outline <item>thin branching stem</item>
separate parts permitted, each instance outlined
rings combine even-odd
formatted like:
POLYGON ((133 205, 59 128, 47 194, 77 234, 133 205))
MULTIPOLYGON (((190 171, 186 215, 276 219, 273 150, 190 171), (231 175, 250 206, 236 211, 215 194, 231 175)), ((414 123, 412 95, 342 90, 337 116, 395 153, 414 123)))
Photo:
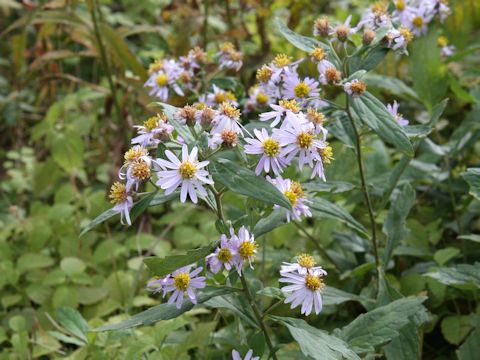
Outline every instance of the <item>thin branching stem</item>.
POLYGON ((371 229, 371 236, 373 245, 376 267, 378 272, 380 268, 376 230, 375 219, 373 208, 368 189, 366 179, 365 173, 363 165, 361 145, 361 140, 355 123, 350 110, 349 99, 347 95, 346 106, 346 111, 354 132, 355 138, 356 152, 358 165, 361 181, 361 186, 368 212, 370 221, 371 229))
POLYGON ((250 290, 246 281, 245 272, 240 277, 245 295, 254 313, 256 319, 263 333, 272 358, 272 359, 277 360, 277 358, 270 338, 265 324, 263 320, 263 317, 254 300, 251 294, 250 290))

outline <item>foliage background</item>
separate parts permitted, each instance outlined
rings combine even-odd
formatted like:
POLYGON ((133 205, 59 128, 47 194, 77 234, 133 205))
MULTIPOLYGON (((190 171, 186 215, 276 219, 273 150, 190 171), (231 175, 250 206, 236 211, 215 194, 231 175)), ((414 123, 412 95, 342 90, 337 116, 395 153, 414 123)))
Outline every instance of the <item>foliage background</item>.
MULTIPOLYGON (((277 15, 299 33, 310 35, 312 20, 324 13, 341 19, 370 5, 368 1, 196 1, 101 1, 100 30, 106 52, 105 68, 88 8, 96 2, 70 1, 4 1, 0 2, 0 142, 1 179, 0 218, 0 359, 59 358, 163 359, 228 358, 229 349, 244 346, 234 334, 244 331, 228 310, 221 310, 215 317, 211 307, 197 309, 174 320, 134 330, 105 333, 86 333, 87 326, 72 309, 78 310, 91 327, 120 320, 159 302, 144 289, 149 276, 141 259, 206 244, 218 235, 211 214, 188 204, 175 203, 156 206, 140 216, 131 228, 124 228, 114 219, 79 238, 83 226, 110 207, 105 193, 114 179, 133 133, 132 126, 148 116, 150 99, 143 86, 148 65, 155 57, 184 55, 193 45, 204 45, 213 54, 221 41, 233 41, 246 55, 239 94, 253 84, 255 69, 281 51, 297 57, 306 55, 283 40, 272 22, 277 15), (107 73, 113 76, 117 102, 113 101, 107 73)), ((386 280, 391 291, 405 295, 427 295, 428 321, 422 328, 419 354, 426 359, 469 359, 480 352, 478 289, 480 278, 478 271, 458 286, 448 286, 443 272, 438 279, 424 275, 440 267, 455 268, 458 263, 474 264, 479 258, 478 236, 480 204, 461 175, 468 167, 479 167, 480 108, 479 55, 480 2, 473 0, 451 0, 453 12, 443 27, 432 27, 428 35, 415 41, 410 56, 398 59, 391 53, 377 71, 385 80, 372 79, 372 89, 388 103, 395 98, 402 100, 405 117, 417 123, 425 122, 444 98, 451 99, 428 140, 421 143, 415 159, 408 163, 389 210, 381 208, 384 183, 402 155, 388 149, 373 135, 367 142, 367 174, 378 207, 377 226, 379 231, 396 218, 395 205, 400 214, 410 211, 400 245, 395 251, 395 264, 387 269, 386 280), (457 55, 447 62, 441 59, 435 41, 441 32, 457 47, 457 55), (399 77, 408 87, 392 81, 390 77, 399 77)), ((327 284, 359 297, 332 300, 321 315, 311 320, 316 327, 330 331, 343 326, 373 305, 366 301, 375 291, 371 276, 373 265, 369 244, 336 220, 323 219, 308 222, 308 233, 318 239, 341 264, 342 272, 328 277, 327 284)), ((346 208, 360 223, 368 224, 358 185, 354 153, 339 141, 333 141, 336 160, 327 172, 328 183, 309 189, 346 208)), ((277 273, 280 262, 312 246, 294 225, 282 226, 258 240, 265 249, 255 265, 263 285, 277 287, 277 273)), ((285 328, 276 335, 292 354, 292 358, 301 358, 285 328)), ((246 210, 240 198, 229 194, 227 211, 233 214, 246 210)), ((296 316, 287 306, 279 306, 273 314, 296 316)), ((251 336, 249 347, 262 347, 258 336, 251 336)), ((271 298, 261 298, 268 305, 271 298)))

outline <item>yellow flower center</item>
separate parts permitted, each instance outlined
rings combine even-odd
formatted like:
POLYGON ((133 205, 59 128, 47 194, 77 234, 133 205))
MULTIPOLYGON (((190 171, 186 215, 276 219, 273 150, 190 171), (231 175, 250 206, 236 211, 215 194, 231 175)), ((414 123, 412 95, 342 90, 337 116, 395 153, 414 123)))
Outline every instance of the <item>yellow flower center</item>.
POLYGON ((440 36, 439 38, 438 36, 437 43, 439 47, 443 47, 447 46, 448 42, 447 38, 444 36, 440 36))
POLYGON ((322 125, 325 119, 325 115, 323 113, 319 112, 312 108, 308 108, 307 111, 307 118, 313 123, 317 125, 322 125))
POLYGON ((300 110, 300 108, 299 108, 296 100, 294 99, 290 100, 281 100, 279 101, 279 105, 285 109, 287 109, 295 113, 298 113, 300 110))
POLYGON ((321 277, 311 274, 307 274, 305 277, 305 283, 306 287, 312 291, 316 291, 321 289, 325 286, 320 278, 321 277))
POLYGON ((386 6, 384 2, 376 2, 372 7, 372 12, 377 16, 379 16, 386 13, 386 6))
POLYGON ((124 202, 127 198, 128 194, 127 193, 125 184, 119 182, 115 182, 111 187, 109 198, 113 204, 118 204, 124 202))
POLYGON ((235 50, 235 49, 234 45, 230 42, 226 42, 222 44, 221 49, 222 52, 229 52, 235 50))
POLYGON ((226 96, 225 92, 217 92, 214 97, 214 101, 218 104, 220 104, 226 101, 226 96))
POLYGON ((395 4, 396 8, 398 11, 402 11, 404 10, 406 6, 405 5, 405 1, 403 0, 397 0, 395 4))
POLYGON ((324 49, 319 47, 316 47, 311 53, 311 55, 315 60, 320 61, 324 59, 326 55, 324 49))
POLYGON ((142 160, 138 160, 137 162, 136 160, 132 166, 132 175, 141 180, 145 180, 149 178, 151 173, 149 165, 144 161, 142 160))
POLYGON ((413 36, 409 29, 404 27, 400 27, 399 31, 404 38, 407 43, 409 43, 413 38, 413 36))
POLYGON ((292 181, 291 183, 290 190, 298 196, 296 197, 303 197, 304 195, 304 193, 300 183, 296 181, 292 181))
POLYGON ((220 109, 219 109, 221 113, 232 119, 238 119, 240 115, 240 110, 238 109, 234 106, 227 102, 223 102, 220 106, 220 109))
POLYGON ((263 104, 267 103, 268 99, 268 98, 264 93, 260 92, 259 92, 256 97, 256 99, 257 103, 262 104, 263 104))
POLYGON ((280 150, 280 146, 279 142, 271 138, 267 138, 267 139, 263 141, 262 145, 264 154, 269 157, 274 157, 279 154, 280 150))
POLYGON ((156 116, 148 118, 146 121, 144 121, 143 125, 148 132, 152 131, 154 129, 158 126, 158 122, 159 118, 156 116))
POLYGON ((152 73, 157 72, 163 69, 163 61, 161 60, 156 60, 155 62, 149 65, 149 73, 152 74, 152 73))
POLYGON ((265 83, 269 81, 271 77, 272 73, 272 71, 267 65, 263 65, 260 69, 257 70, 256 77, 259 82, 265 83))
POLYGON ((309 148, 312 144, 314 136, 310 133, 306 132, 301 132, 297 137, 297 144, 298 144, 300 148, 305 149, 309 148))
POLYGON ((307 268, 311 268, 315 265, 315 261, 313 257, 307 254, 302 254, 297 257, 297 261, 300 266, 307 268))
POLYGON ((289 200, 292 206, 295 206, 298 199, 298 194, 294 191, 291 189, 288 190, 284 192, 285 197, 289 200))
POLYGON ((319 150, 321 156, 324 164, 330 164, 333 159, 334 161, 333 154, 333 150, 331 146, 328 145, 324 148, 319 150))
POLYGON ((195 165, 196 164, 194 164, 187 160, 187 161, 182 162, 179 167, 179 173, 183 180, 186 180, 191 179, 195 176, 197 169, 195 165))
POLYGON ((257 244, 254 242, 245 241, 243 242, 242 242, 238 249, 239 253, 242 258, 247 259, 255 254, 255 251, 257 247, 257 244))
POLYGON ((158 86, 162 87, 167 85, 169 80, 167 75, 165 74, 161 74, 156 77, 156 82, 158 86))
POLYGON ((238 136, 236 132, 232 130, 228 130, 226 129, 222 131, 221 136, 223 143, 226 147, 232 147, 236 146, 238 140, 238 136))
POLYGON ((276 67, 284 67, 290 64, 291 62, 291 61, 290 57, 285 54, 279 54, 274 58, 273 63, 276 67))
POLYGON ((415 28, 420 28, 422 27, 424 22, 422 18, 423 17, 417 16, 415 16, 412 21, 413 26, 417 27, 415 28))
POLYGON ((366 85, 364 82, 360 81, 355 81, 351 83, 351 90, 353 94, 359 95, 363 94, 366 90, 366 85))
POLYGON ((300 97, 298 98, 303 98, 307 97, 310 91, 310 89, 308 85, 304 82, 302 81, 295 86, 294 91, 295 96, 300 97))
POLYGON ((174 276, 174 284, 177 289, 182 291, 186 291, 190 282, 190 278, 189 274, 185 273, 180 273, 174 276))
POLYGON ((138 159, 142 156, 144 156, 148 155, 148 151, 145 148, 141 147, 135 147, 130 149, 125 153, 124 157, 125 163, 127 163, 138 159))
POLYGON ((233 256, 229 248, 221 248, 217 255, 217 259, 224 263, 229 262, 232 258, 233 256))

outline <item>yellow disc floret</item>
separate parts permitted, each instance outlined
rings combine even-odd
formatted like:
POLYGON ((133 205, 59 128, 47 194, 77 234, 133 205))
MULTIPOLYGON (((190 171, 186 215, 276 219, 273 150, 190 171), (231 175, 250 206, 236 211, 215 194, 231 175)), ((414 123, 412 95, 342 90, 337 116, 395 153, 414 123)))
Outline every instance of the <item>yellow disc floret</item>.
POLYGON ((314 258, 310 255, 306 254, 302 254, 297 257, 297 261, 300 266, 307 268, 312 268, 314 265, 315 267, 315 262, 314 258))
POLYGON ((227 102, 223 102, 220 106, 219 110, 221 114, 223 114, 232 119, 238 119, 240 116, 240 110, 238 109, 234 106, 227 102))
POLYGON ((132 165, 132 175, 141 180, 145 180, 149 178, 151 173, 150 167, 145 161, 141 160, 136 160, 132 165))
POLYGON ((413 38, 413 36, 409 29, 405 27, 400 27, 399 31, 407 43, 409 43, 413 38))
POLYGON ((128 194, 127 193, 125 184, 119 182, 115 182, 111 187, 109 198, 113 204, 118 204, 124 202, 127 198, 128 194))
POLYGON ((448 45, 448 41, 446 37, 444 36, 439 36, 437 40, 437 43, 439 47, 444 47, 448 45))
POLYGON ((238 249, 238 251, 241 257, 245 259, 247 259, 250 257, 254 256, 257 246, 258 245, 254 242, 245 241, 241 243, 238 249))
POLYGON ((324 148, 319 150, 322 160, 324 164, 330 164, 333 159, 334 161, 333 154, 333 150, 331 146, 327 144, 328 145, 324 148))
POLYGON ((278 155, 280 151, 280 146, 279 142, 271 138, 267 138, 267 139, 263 141, 262 145, 264 154, 269 157, 274 157, 278 155))
POLYGON ((305 283, 306 287, 312 291, 314 291, 321 290, 324 286, 324 285, 320 277, 316 275, 311 274, 307 274, 305 277, 305 283))
POLYGON ((230 250, 231 249, 225 248, 221 248, 223 249, 220 249, 217 255, 217 259, 222 262, 224 263, 228 262, 232 259, 233 255, 230 250))
POLYGON ((302 187, 300 183, 296 181, 292 181, 290 186, 290 190, 297 195, 298 198, 304 197, 304 192, 302 187))
POLYGON ((310 92, 310 88, 309 87, 304 81, 300 82, 294 87, 294 93, 296 97, 303 98, 307 97, 310 92))
POLYGON ((405 2, 404 0, 398 0, 395 2, 395 6, 398 11, 403 11, 405 8, 406 7, 405 2))
POLYGON ((287 109, 293 112, 293 113, 297 113, 301 110, 300 109, 296 100, 294 99, 290 100, 281 100, 279 101, 279 105, 285 109, 287 109))
POLYGON ((317 47, 311 53, 312 58, 317 61, 320 61, 325 59, 326 54, 323 48, 317 47))
POLYGON ((291 62, 291 58, 285 54, 279 54, 274 58, 273 63, 276 67, 284 67, 290 64, 291 62))
POLYGON ((256 99, 257 103, 262 104, 266 104, 268 101, 268 96, 261 92, 258 92, 256 99))
POLYGON ((272 74, 272 70, 267 65, 263 65, 260 69, 257 70, 256 77, 259 82, 264 83, 268 82, 270 79, 272 74))
POLYGON ((180 273, 178 274, 173 276, 174 280, 174 284, 177 289, 182 291, 186 291, 190 282, 190 278, 189 274, 185 273, 180 273))
POLYGON ((127 163, 132 162, 139 159, 140 157, 149 155, 148 154, 148 150, 141 146, 137 146, 130 149, 124 154, 124 159, 126 164, 127 163))
POLYGON ((167 74, 163 74, 165 73, 158 75, 155 80, 157 85, 160 87, 163 87, 167 85, 169 80, 167 74))
POLYGON ((424 22, 423 18, 420 16, 415 16, 412 21, 412 25, 416 27, 417 28, 421 28, 423 26, 424 22))
POLYGON ((313 134, 312 134, 308 132, 301 132, 297 137, 297 143, 301 149, 307 149, 312 145, 314 137, 313 134))
POLYGON ((195 175, 197 170, 196 165, 189 161, 185 161, 180 164, 179 169, 179 173, 180 175, 183 180, 188 180, 192 179, 195 175))
POLYGON ((295 206, 297 202, 298 198, 298 194, 294 191, 291 189, 289 189, 284 192, 285 197, 289 200, 292 206, 295 206))

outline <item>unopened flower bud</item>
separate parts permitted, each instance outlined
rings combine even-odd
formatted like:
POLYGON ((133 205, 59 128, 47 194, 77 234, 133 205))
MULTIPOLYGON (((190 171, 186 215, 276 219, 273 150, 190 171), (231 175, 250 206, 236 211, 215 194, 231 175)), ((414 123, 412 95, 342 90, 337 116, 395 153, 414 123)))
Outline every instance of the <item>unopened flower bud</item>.
POLYGON ((369 45, 374 39, 376 34, 375 31, 374 31, 370 29, 365 29, 364 33, 363 34, 362 41, 365 46, 369 45))
POLYGON ((317 19, 316 19, 314 23, 314 35, 317 36, 327 37, 329 33, 329 23, 327 19, 328 18, 322 17, 317 19))

